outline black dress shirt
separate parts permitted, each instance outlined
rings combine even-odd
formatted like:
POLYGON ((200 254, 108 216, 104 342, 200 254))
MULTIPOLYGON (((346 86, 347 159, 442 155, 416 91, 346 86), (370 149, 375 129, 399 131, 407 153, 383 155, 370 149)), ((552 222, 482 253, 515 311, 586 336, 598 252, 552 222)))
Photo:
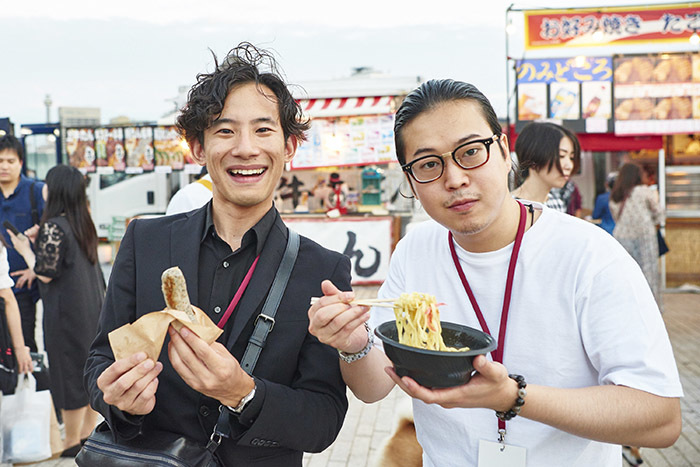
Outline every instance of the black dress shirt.
MULTIPOLYGON (((198 305, 216 324, 220 321, 255 259, 261 252, 270 231, 278 215, 275 209, 271 208, 257 223, 243 235, 240 246, 235 252, 217 233, 213 221, 211 201, 207 208, 207 214, 204 231, 201 241, 198 270, 198 305)), ((225 344, 231 328, 227 325, 218 341, 225 344)), ((227 323, 232 323, 236 312, 235 308, 227 323)))

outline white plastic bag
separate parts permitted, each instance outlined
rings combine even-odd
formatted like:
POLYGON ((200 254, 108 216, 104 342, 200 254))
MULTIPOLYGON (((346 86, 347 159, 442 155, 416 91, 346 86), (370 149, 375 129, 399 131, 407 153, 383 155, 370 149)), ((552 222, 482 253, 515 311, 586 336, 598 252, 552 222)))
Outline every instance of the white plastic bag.
POLYGON ((4 447, 2 461, 15 463, 34 462, 51 458, 50 429, 51 396, 48 390, 36 392, 36 379, 30 374, 20 376, 15 394, 4 396, 2 402, 2 410, 0 414, 4 447))

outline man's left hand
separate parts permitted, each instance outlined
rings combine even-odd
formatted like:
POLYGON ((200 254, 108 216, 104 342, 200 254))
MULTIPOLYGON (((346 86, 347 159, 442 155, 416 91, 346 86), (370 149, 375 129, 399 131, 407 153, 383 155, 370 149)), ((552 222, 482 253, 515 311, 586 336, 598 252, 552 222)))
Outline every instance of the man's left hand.
POLYGON ((501 364, 487 360, 482 354, 474 358, 473 364, 478 373, 475 373, 467 384, 449 388, 438 388, 434 389, 423 387, 410 377, 400 378, 391 366, 384 369, 399 387, 411 397, 419 399, 428 404, 437 404, 445 408, 461 407, 466 408, 488 408, 499 411, 504 411, 511 408, 517 392, 517 384, 509 378, 506 368, 501 364))
POLYGON ((178 333, 171 325, 168 330, 170 337, 168 352, 171 363, 177 372, 189 386, 207 396, 219 400, 222 404, 230 406, 237 406, 240 402, 255 386, 254 380, 241 367, 239 363, 221 343, 216 342, 208 344, 200 338, 186 326, 182 327, 178 333))
POLYGON ((33 282, 37 277, 33 270, 29 269, 14 271, 9 274, 15 278, 15 287, 19 289, 24 288, 31 288, 33 282))

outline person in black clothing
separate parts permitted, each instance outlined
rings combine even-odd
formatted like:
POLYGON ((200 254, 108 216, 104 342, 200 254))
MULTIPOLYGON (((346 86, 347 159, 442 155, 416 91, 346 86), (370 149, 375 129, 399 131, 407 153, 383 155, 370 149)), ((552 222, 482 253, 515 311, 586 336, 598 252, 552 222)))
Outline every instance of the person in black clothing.
POLYGON ((96 333, 98 317, 104 298, 105 285, 97 254, 97 233, 88 210, 84 176, 76 168, 66 165, 57 165, 47 173, 48 199, 35 242, 36 255, 27 236, 10 234, 16 249, 24 258, 28 266, 37 276, 44 309, 44 334, 51 375, 50 384, 52 396, 56 407, 61 413, 65 428, 64 448, 67 455, 77 453, 81 439, 87 438, 97 422, 97 413, 88 406, 88 393, 82 383, 83 371, 90 345, 96 333))
POLYGON ((321 295, 320 282, 326 278, 340 282, 345 291, 350 289, 350 259, 302 237, 296 262, 255 369, 248 375, 240 363, 256 322, 262 319, 260 313, 283 255, 289 232, 272 202, 286 163, 291 160, 309 125, 277 71, 273 57, 245 42, 231 51, 212 73, 200 74, 177 123, 199 165, 206 165, 213 182, 212 200, 201 209, 159 218, 133 220, 127 228, 111 274, 98 331, 87 362, 85 380, 93 405, 104 417, 117 443, 140 437, 148 442, 176 435, 205 446, 221 413, 230 421, 231 433, 215 451, 221 465, 302 466, 303 452, 320 452, 332 443, 341 428, 347 409, 346 389, 340 373, 337 352, 311 336, 306 312, 311 297, 321 295), (138 353, 116 362, 108 341, 108 332, 165 306, 160 280, 162 271, 177 265, 185 275, 189 299, 225 331, 220 338, 209 346, 185 326, 178 332, 171 326, 158 362, 138 353), (251 272, 249 284, 243 279, 251 272))

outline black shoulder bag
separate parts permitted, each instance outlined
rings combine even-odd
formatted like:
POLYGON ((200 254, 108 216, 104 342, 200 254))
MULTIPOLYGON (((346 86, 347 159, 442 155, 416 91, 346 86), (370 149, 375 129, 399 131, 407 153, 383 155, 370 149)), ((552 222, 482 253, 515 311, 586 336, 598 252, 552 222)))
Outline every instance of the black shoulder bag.
MULTIPOLYGON (((163 432, 150 437, 138 436, 133 439, 116 443, 108 425, 104 422, 97 426, 85 443, 75 459, 78 466, 93 467, 167 466, 174 467, 216 467, 221 466, 214 454, 223 439, 230 435, 229 410, 220 405, 220 414, 208 444, 204 447, 182 436, 173 434, 169 437, 163 432)), ((276 313, 287 284, 298 253, 300 239, 297 233, 289 229, 287 247, 261 312, 256 319, 255 326, 240 364, 248 374, 252 374, 258 358, 266 342, 267 334, 272 330, 276 313)))

